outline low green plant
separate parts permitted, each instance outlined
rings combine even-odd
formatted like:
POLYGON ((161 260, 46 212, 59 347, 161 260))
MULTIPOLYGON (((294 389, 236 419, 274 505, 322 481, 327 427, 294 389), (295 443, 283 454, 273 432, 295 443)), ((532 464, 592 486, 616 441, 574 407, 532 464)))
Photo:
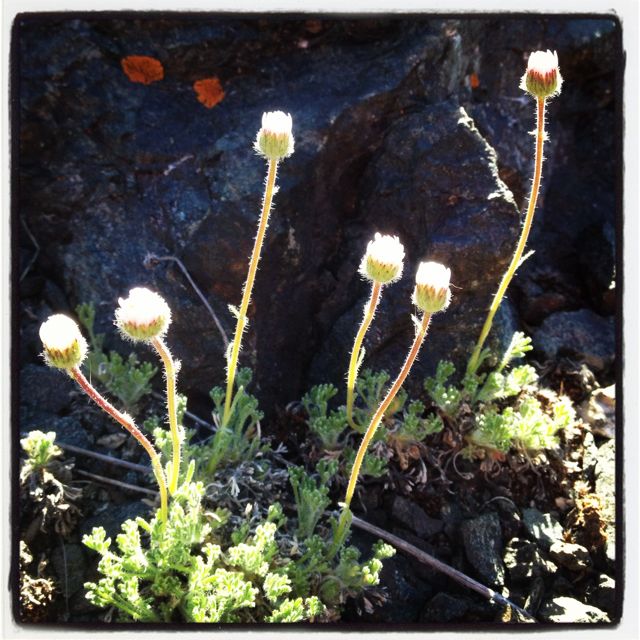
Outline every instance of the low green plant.
POLYGON ((316 468, 318 477, 311 477, 303 467, 293 466, 289 468, 289 476, 295 501, 298 520, 297 534, 300 539, 305 539, 313 535, 316 527, 325 510, 330 505, 329 490, 329 483, 338 470, 338 462, 334 460, 319 460, 316 468))
POLYGON ((63 459, 63 450, 55 444, 56 432, 44 432, 34 429, 19 441, 26 456, 20 464, 19 478, 27 503, 22 508, 23 514, 28 509, 32 518, 37 518, 40 522, 40 530, 47 531, 52 527, 56 532, 64 536, 70 533, 76 525, 80 512, 76 505, 82 493, 80 488, 71 486, 72 463, 63 459))
POLYGON ((505 454, 512 448, 528 454, 556 447, 558 443, 557 432, 569 426, 575 419, 575 413, 568 399, 545 390, 546 407, 535 397, 539 393, 538 376, 534 368, 527 364, 511 365, 532 349, 530 338, 516 331, 503 355, 498 359, 486 349, 481 360, 487 362, 491 360, 496 362, 494 368, 482 374, 467 372, 459 385, 448 382, 455 372, 454 364, 444 361, 439 362, 435 376, 424 381, 425 389, 440 413, 455 422, 462 408, 472 412, 476 428, 466 435, 468 445, 464 452, 468 457, 481 456, 488 452, 499 455, 505 454))
POLYGON ((26 459, 23 460, 20 470, 20 482, 25 483, 31 475, 36 475, 49 468, 63 454, 62 449, 55 444, 56 432, 49 432, 45 433, 38 430, 33 430, 20 440, 21 447, 26 454, 26 459))
POLYGON ((266 518, 251 526, 247 521, 233 528, 227 510, 207 510, 203 504, 204 484, 190 480, 196 466, 191 463, 185 482, 173 496, 165 526, 157 518, 129 520, 124 523, 114 545, 100 526, 84 537, 83 542, 100 556, 98 571, 104 576, 96 582, 87 582, 88 597, 97 607, 116 607, 121 619, 148 622, 295 622, 321 619, 351 595, 378 584, 382 559, 394 553, 387 545, 377 544, 369 561, 361 562, 358 551, 352 547, 346 549, 333 564, 327 557, 328 542, 319 535, 293 542, 287 533, 288 521, 280 505, 276 503, 269 508, 266 518))
POLYGON ((95 332, 95 307, 93 303, 81 303, 76 308, 78 319, 89 335, 90 350, 87 356, 86 361, 90 377, 99 381, 124 407, 128 413, 136 414, 139 401, 151 392, 151 381, 157 372, 157 368, 148 362, 141 362, 136 354, 132 352, 125 358, 115 351, 111 351, 107 354, 104 350, 104 334, 95 332))
POLYGON ((227 422, 221 420, 224 411, 225 391, 222 387, 215 387, 210 391, 210 396, 214 404, 213 418, 218 428, 209 443, 201 447, 199 452, 192 452, 197 460, 205 460, 207 473, 211 475, 222 465, 228 466, 237 464, 242 461, 253 459, 260 450, 266 450, 269 446, 260 438, 260 422, 265 414, 258 409, 258 399, 246 391, 253 376, 250 368, 240 368, 235 378, 237 387, 227 422))

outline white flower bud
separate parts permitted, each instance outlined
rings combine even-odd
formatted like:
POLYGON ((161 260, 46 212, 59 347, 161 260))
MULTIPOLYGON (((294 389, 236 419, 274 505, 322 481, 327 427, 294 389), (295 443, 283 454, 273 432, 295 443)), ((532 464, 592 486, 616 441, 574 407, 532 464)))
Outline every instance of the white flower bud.
POLYGON ((368 243, 367 250, 360 266, 360 273, 366 278, 380 284, 387 284, 396 281, 401 277, 403 268, 403 260, 405 255, 404 248, 397 236, 383 235, 376 233, 374 239, 368 243))
POLYGON ((450 302, 451 294, 449 286, 451 273, 450 269, 439 263, 433 262, 420 262, 416 276, 416 285, 413 294, 413 301, 416 306, 427 313, 434 313, 446 309, 450 302))
POLYGON ((529 57, 527 69, 521 80, 520 88, 537 98, 546 98, 560 93, 563 80, 559 70, 558 59, 557 52, 545 51, 536 51, 531 53, 529 57))
POLYGON ((265 112, 262 117, 262 128, 259 130, 254 147, 257 152, 270 160, 274 160, 278 161, 291 155, 294 150, 294 139, 292 133, 292 118, 290 114, 285 114, 283 111, 265 112))
POLYGON ((115 313, 117 326, 125 335, 136 341, 148 341, 156 337, 162 337, 168 329, 171 319, 171 311, 165 300, 158 294, 146 288, 139 288, 130 290, 128 299, 119 298, 119 306, 115 313))
POLYGON ((82 335, 78 326, 74 320, 62 314, 56 314, 48 318, 41 326, 39 334, 44 347, 44 356, 46 361, 50 366, 63 369, 70 369, 81 364, 87 354, 87 343, 82 335))

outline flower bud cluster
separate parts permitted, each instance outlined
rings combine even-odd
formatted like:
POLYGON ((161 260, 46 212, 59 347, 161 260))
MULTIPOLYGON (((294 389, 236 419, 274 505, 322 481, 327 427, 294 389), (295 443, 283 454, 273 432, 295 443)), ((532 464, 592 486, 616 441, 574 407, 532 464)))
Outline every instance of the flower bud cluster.
POLYGON ((395 281, 401 278, 403 267, 403 262, 405 254, 403 246, 397 236, 383 235, 376 233, 374 239, 368 243, 367 250, 360 266, 360 273, 366 278, 374 282, 381 284, 387 284, 395 281))
POLYGON ((537 98, 546 98, 551 97, 560 93, 563 81, 559 71, 558 57, 556 52, 548 51, 536 51, 531 53, 529 57, 527 69, 521 80, 520 88, 537 98))
POLYGON ((450 269, 439 263, 435 262, 421 262, 416 273, 416 283, 412 299, 415 305, 423 311, 427 313, 434 313, 445 310, 449 304, 451 299, 450 282, 450 277, 451 273, 450 269))
POLYGON ((51 315, 41 326, 39 334, 44 346, 44 356, 46 361, 50 366, 68 370, 80 365, 83 361, 87 352, 87 343, 78 326, 72 319, 62 314, 51 315))
POLYGON ((115 311, 116 324, 123 334, 135 341, 148 341, 165 334, 171 321, 171 311, 165 300, 158 294, 146 288, 139 287, 130 290, 128 298, 119 298, 119 306, 115 311))
POLYGON ((258 132, 254 147, 257 152, 269 160, 278 161, 290 156, 294 150, 294 139, 292 133, 292 118, 290 114, 285 114, 283 111, 265 112, 262 117, 262 127, 258 132))

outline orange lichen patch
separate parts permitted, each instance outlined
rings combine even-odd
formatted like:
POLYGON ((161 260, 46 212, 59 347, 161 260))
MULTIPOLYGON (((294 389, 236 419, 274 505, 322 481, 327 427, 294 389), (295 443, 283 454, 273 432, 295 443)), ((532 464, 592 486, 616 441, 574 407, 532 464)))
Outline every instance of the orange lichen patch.
POLYGON ((197 95, 197 99, 207 108, 211 108, 223 100, 225 96, 225 94, 221 84, 217 77, 212 77, 194 81, 193 88, 197 95))
POLYGON ((470 86, 472 89, 476 89, 480 86, 480 82, 479 77, 477 73, 472 73, 469 77, 470 86))
POLYGON ((121 60, 121 64, 124 72, 130 81, 138 83, 147 84, 157 81, 162 80, 164 76, 164 70, 160 61, 152 57, 132 55, 126 57, 121 60))

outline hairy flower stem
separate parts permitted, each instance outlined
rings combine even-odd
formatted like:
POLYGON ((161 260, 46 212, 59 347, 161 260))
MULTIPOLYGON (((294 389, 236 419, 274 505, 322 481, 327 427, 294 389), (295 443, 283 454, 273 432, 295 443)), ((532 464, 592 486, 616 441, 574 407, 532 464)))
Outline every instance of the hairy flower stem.
POLYGON ((161 502, 161 521, 166 524, 168 511, 168 501, 166 481, 159 456, 153 446, 140 430, 136 427, 132 419, 127 415, 120 412, 114 407, 102 396, 97 391, 90 383, 82 373, 78 367, 69 368, 69 373, 84 391, 97 405, 125 428, 142 446, 148 454, 151 460, 153 470, 158 482, 161 502))
POLYGON ((348 423, 354 430, 359 430, 353 419, 354 393, 357 378, 361 348, 364 337, 373 319, 380 297, 382 286, 379 282, 373 282, 370 299, 365 309, 363 320, 356 336, 350 360, 348 372, 347 389, 346 411, 348 423))
MULTIPOLYGON (((364 435, 353 464, 345 497, 344 504, 336 534, 334 538, 334 547, 339 546, 345 536, 345 529, 351 519, 350 505, 355 489, 360 469, 369 444, 385 413, 397 395, 409 373, 427 333, 432 315, 425 312, 416 333, 412 346, 401 370, 373 417, 364 435)), ((338 550, 334 548, 334 553, 338 550)))
POLYGON ((483 346, 491 329, 493 320, 505 293, 520 263, 531 227, 537 201, 541 179, 543 159, 543 148, 545 136, 545 98, 537 98, 537 124, 535 134, 535 163, 534 176, 527 210, 522 230, 518 244, 510 264, 503 277, 497 292, 494 298, 477 343, 467 366, 467 374, 474 374, 478 369, 483 346))
POLYGON ((156 337, 151 340, 151 343, 156 350, 163 362, 165 371, 167 394, 167 408, 172 444, 172 451, 171 474, 168 485, 169 492, 172 496, 177 490, 178 486, 179 475, 181 460, 181 440, 177 417, 176 392, 176 367, 170 352, 161 337, 156 337))
POLYGON ((249 265, 249 269, 243 292, 241 304, 238 314, 234 338, 228 359, 227 368, 227 382, 225 404, 222 422, 223 428, 227 425, 230 417, 233 397, 233 391, 238 358, 241 345, 242 336, 246 325, 246 316, 255 279, 264 237, 268 223, 274 191, 278 161, 269 159, 267 177, 261 215, 249 265))

